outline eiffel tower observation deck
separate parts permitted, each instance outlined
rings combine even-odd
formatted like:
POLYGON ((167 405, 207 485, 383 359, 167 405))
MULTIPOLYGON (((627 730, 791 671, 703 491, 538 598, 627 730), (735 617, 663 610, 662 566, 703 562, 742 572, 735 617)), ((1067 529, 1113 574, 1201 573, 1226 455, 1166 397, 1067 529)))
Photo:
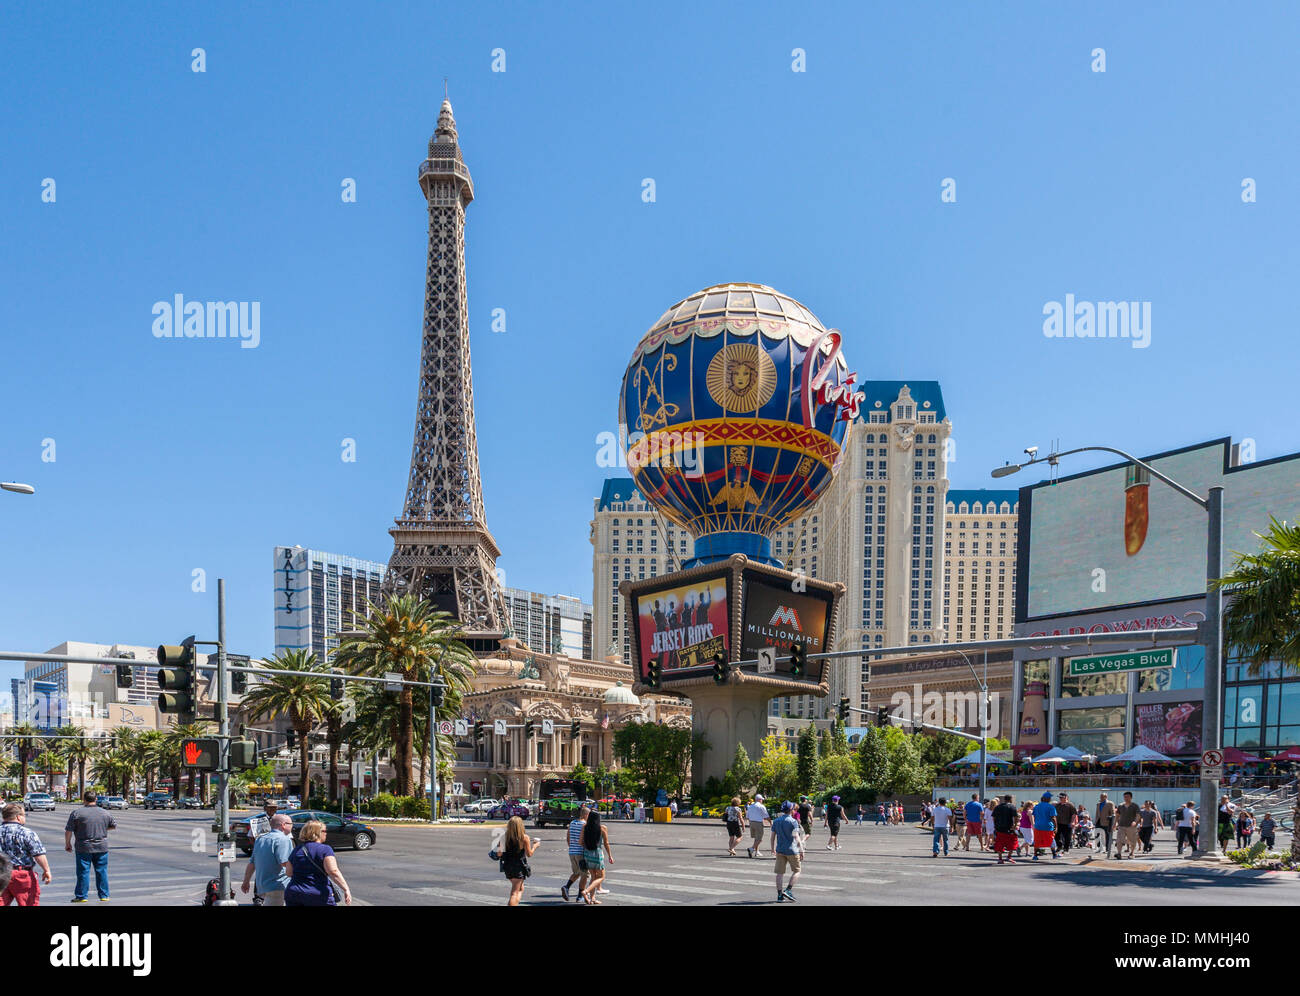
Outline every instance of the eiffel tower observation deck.
POLYGON ((472 179, 462 157, 450 100, 444 100, 418 179, 428 205, 428 251, 418 401, 408 484, 402 513, 390 530, 395 546, 389 565, 388 587, 396 594, 414 593, 456 616, 465 626, 471 645, 503 634, 507 619, 503 595, 494 567, 500 551, 487 526, 480 478, 472 382, 464 251, 465 209, 474 197, 472 179))

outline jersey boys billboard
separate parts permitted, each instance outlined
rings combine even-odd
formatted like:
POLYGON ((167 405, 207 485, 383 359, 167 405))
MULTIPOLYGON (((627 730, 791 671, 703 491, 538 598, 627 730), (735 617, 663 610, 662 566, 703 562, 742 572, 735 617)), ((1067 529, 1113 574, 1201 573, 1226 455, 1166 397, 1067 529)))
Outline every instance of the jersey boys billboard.
MULTIPOLYGON (((747 660, 755 658, 760 648, 776 647, 779 657, 788 655, 791 645, 801 641, 809 655, 826 651, 832 594, 812 589, 802 592, 793 591, 791 585, 777 585, 746 577, 744 614, 742 624, 741 657, 747 660)), ((810 661, 804 676, 820 683, 825 669, 825 661, 810 661)), ((777 673, 789 673, 789 661, 777 663, 777 673)))
POLYGON ((640 678, 645 679, 650 658, 659 658, 664 680, 669 681, 675 672, 693 668, 711 667, 713 655, 730 651, 727 633, 728 614, 727 581, 724 575, 643 592, 637 599, 637 616, 640 678))

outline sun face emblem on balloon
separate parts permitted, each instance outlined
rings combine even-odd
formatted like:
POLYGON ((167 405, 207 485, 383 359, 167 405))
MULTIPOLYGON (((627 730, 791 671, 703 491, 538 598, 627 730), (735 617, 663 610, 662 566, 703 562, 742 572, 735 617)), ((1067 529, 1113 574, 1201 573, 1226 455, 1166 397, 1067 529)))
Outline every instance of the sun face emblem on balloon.
POLYGON ((754 344, 734 343, 724 347, 710 361, 706 375, 706 385, 712 399, 726 411, 741 413, 755 412, 770 400, 776 385, 776 372, 774 364, 767 352, 754 344))

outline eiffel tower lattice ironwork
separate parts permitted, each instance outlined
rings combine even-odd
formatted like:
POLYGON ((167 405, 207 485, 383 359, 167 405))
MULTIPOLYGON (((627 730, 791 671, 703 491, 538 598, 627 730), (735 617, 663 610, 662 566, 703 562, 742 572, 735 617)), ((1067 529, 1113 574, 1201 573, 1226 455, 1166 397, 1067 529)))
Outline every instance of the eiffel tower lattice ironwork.
POLYGON ((418 178, 429 208, 428 248, 419 391, 411 464, 403 511, 390 531, 395 544, 388 571, 388 589, 396 593, 413 593, 456 616, 470 634, 500 634, 507 621, 504 599, 494 566, 500 551, 487 526, 481 488, 472 385, 464 249, 465 208, 473 198, 472 180, 461 154, 451 104, 445 99, 418 178))

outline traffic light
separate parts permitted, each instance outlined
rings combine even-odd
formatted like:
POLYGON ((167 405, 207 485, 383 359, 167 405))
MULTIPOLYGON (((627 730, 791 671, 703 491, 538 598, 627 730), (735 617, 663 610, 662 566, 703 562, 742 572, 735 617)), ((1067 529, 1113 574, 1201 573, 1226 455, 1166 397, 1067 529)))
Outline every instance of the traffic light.
POLYGON ((891 718, 887 707, 879 707, 877 711, 877 727, 886 727, 891 725, 891 718))
POLYGON ((661 687, 662 677, 661 670, 662 666, 658 657, 653 657, 647 663, 647 672, 645 680, 645 684, 651 688, 657 688, 661 687))
POLYGON ((575 719, 570 723, 570 734, 571 738, 577 738, 580 734, 581 724, 579 720, 575 719))
POLYGON ((534 735, 534 720, 528 719, 525 723, 524 727, 525 739, 531 739, 534 735))
POLYGON ((165 690, 158 696, 158 708, 162 713, 176 713, 178 725, 194 723, 197 706, 197 663, 194 653, 195 636, 189 636, 179 645, 160 645, 156 653, 160 667, 157 673, 158 688, 165 690))
POLYGON ((721 684, 725 683, 727 679, 726 656, 724 652, 720 651, 712 657, 713 665, 713 678, 716 683, 721 684))
POLYGON ((257 767, 258 763, 258 753, 256 741, 239 739, 231 742, 230 747, 230 765, 233 770, 245 770, 257 767))
POLYGON ((330 678, 330 695, 332 700, 337 701, 342 700, 344 696, 344 688, 345 684, 342 677, 336 676, 330 678))
POLYGON ((296 733, 293 729, 286 732, 286 745, 289 750, 295 749, 296 743, 296 733))
POLYGON ((247 690, 247 673, 242 671, 231 671, 231 694, 241 696, 245 694, 247 690))
POLYGON ((791 656, 790 667, 790 672, 792 676, 802 676, 806 663, 806 649, 803 643, 799 642, 792 643, 790 651, 791 656))
POLYGON ((436 685, 431 688, 431 696, 432 702, 435 708, 443 706, 445 688, 440 685, 436 685))
POLYGON ((128 689, 132 687, 133 683, 132 666, 127 664, 118 664, 116 667, 116 688, 128 689))
POLYGON ((202 738, 200 739, 186 739, 181 742, 181 762, 184 767, 210 771, 217 770, 219 766, 220 754, 220 740, 213 738, 202 738))
POLYGON ((841 722, 848 722, 850 711, 850 701, 848 697, 841 697, 839 701, 838 712, 838 717, 841 722))
POLYGON ((484 737, 484 725, 482 721, 478 721, 476 720, 473 725, 473 738, 475 743, 481 743, 484 737))

